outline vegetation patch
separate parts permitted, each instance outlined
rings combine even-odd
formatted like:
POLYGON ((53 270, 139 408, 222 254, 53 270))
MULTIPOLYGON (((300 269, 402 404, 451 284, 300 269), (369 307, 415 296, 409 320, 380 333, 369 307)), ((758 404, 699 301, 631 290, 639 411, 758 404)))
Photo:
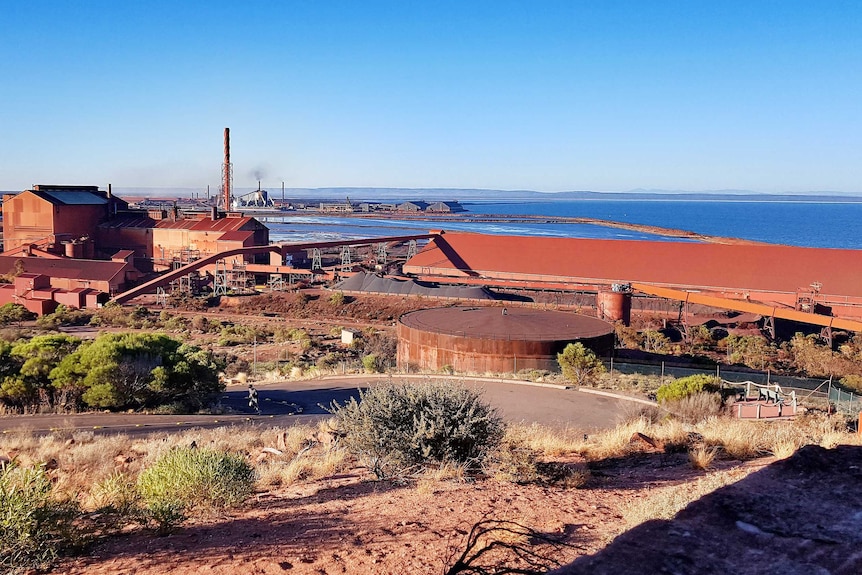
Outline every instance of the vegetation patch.
POLYGON ((137 483, 146 515, 158 524, 160 531, 168 531, 186 518, 188 513, 194 510, 213 510, 234 507, 243 502, 253 491, 255 478, 253 469, 244 457, 220 451, 191 448, 182 448, 169 451, 141 473, 137 483))
POLYGON ((344 434, 345 447, 381 479, 405 474, 414 469, 452 462, 465 464, 470 468, 478 469, 489 451, 494 448, 502 436, 504 428, 502 420, 491 406, 482 401, 479 394, 460 385, 444 382, 426 382, 421 384, 389 383, 360 392, 360 401, 352 398, 342 406, 334 402, 329 409, 334 416, 337 429, 344 434))
POLYGON ((22 573, 32 569, 44 569, 52 563, 60 551, 72 546, 77 539, 73 524, 78 509, 71 502, 61 502, 53 498, 51 482, 43 467, 22 467, 13 463, 0 468, 0 567, 3 573, 22 573))
POLYGON ((714 376, 702 374, 697 374, 689 376, 678 378, 669 383, 665 384, 658 388, 656 396, 659 403, 664 403, 672 401, 678 401, 696 394, 705 392, 710 393, 720 391, 720 379, 714 376))

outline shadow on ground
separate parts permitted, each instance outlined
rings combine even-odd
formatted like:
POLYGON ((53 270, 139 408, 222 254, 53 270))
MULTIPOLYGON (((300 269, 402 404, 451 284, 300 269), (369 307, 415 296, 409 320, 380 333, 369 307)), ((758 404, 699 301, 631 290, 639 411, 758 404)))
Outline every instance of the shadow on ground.
MULTIPOLYGON (((334 387, 309 390, 283 390, 262 388, 258 388, 260 409, 263 415, 289 415, 296 414, 324 416, 330 414, 326 409, 334 401, 340 404, 344 404, 352 397, 359 398, 359 391, 354 388, 334 387)), ((246 390, 226 391, 222 396, 222 405, 237 414, 254 414, 253 410, 248 405, 248 394, 246 390)))
POLYGON ((790 458, 776 462, 736 483, 722 488, 692 503, 671 520, 647 522, 626 532, 597 554, 579 559, 553 573, 557 575, 647 574, 670 573, 681 575, 708 574, 765 574, 800 575, 818 574, 849 575, 862 572, 862 447, 842 446, 829 450, 816 446, 805 446, 790 458))

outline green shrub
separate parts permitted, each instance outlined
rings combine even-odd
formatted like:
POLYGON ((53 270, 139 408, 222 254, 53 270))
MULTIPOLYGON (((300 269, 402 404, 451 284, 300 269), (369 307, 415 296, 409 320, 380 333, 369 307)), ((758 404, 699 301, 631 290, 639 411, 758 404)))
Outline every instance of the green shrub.
POLYGON ((345 302, 345 297, 344 293, 340 291, 336 291, 331 294, 329 300, 330 304, 335 307, 341 307, 345 302))
POLYGON ((238 324, 222 327, 217 345, 222 346, 232 346, 244 344, 250 344, 254 342, 261 343, 268 341, 273 333, 265 329, 238 324))
POLYGON ((482 401, 479 394, 462 386, 441 382, 430 382, 425 384, 389 383, 360 392, 360 401, 353 398, 343 405, 333 403, 329 410, 335 416, 337 428, 344 433, 346 447, 381 479, 407 473, 411 468, 451 462, 464 464, 468 469, 478 468, 489 451, 493 449, 502 438, 503 422, 492 407, 482 401))
POLYGON ((130 517, 136 516, 138 511, 139 497, 134 479, 121 472, 115 472, 93 485, 91 493, 99 511, 117 513, 123 516, 130 517))
POLYGON ((23 468, 12 463, 0 469, 0 572, 12 574, 25 572, 31 569, 43 569, 51 564, 61 550, 73 546, 78 535, 71 525, 77 515, 77 508, 71 503, 58 502, 52 496, 52 485, 43 468, 23 468))
POLYGON ((384 371, 384 367, 381 363, 380 358, 374 354, 364 355, 361 359, 362 364, 366 372, 371 373, 381 373, 384 371))
POLYGON ((676 379, 659 387, 656 393, 656 397, 660 404, 671 401, 677 401, 692 395, 703 392, 713 393, 720 391, 720 379, 714 376, 703 374, 697 374, 676 379))
POLYGON ((340 362, 340 357, 336 354, 331 352, 323 356, 318 359, 316 363, 317 367, 323 370, 333 370, 337 368, 340 362))
POLYGON ((213 450, 185 448, 169 451, 141 473, 138 479, 138 487, 146 513, 158 526, 161 531, 168 531, 186 518, 191 511, 222 509, 239 505, 252 493, 254 484, 254 470, 242 456, 213 450))
POLYGON ((17 323, 20 327, 21 322, 36 319, 37 315, 29 310, 21 304, 13 303, 8 303, 0 306, 0 325, 7 325, 13 323, 17 323))
POLYGON ((568 344, 561 353, 557 353, 557 361, 565 378, 579 385, 584 385, 592 382, 599 375, 606 371, 604 366, 594 352, 587 348, 582 343, 578 342, 568 344))

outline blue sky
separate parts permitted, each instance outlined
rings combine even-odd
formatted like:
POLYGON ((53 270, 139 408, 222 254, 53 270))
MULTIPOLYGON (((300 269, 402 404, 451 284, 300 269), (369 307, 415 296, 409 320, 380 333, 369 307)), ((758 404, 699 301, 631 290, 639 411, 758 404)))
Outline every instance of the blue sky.
POLYGON ((302 187, 359 186, 621 191, 636 188, 690 190, 743 189, 767 192, 833 191, 862 194, 862 3, 855 1, 559 1, 286 1, 116 2, 0 0, 0 190, 19 190, 36 183, 205 188, 219 186, 223 129, 230 126, 235 185, 302 187))

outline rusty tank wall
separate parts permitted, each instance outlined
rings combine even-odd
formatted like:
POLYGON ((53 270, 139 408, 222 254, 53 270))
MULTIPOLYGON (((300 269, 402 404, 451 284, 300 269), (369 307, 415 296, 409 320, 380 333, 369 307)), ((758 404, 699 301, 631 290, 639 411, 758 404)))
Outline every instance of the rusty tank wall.
POLYGON ((455 333, 416 328, 399 321, 397 328, 398 343, 397 360, 399 369, 407 371, 440 371, 445 369, 460 373, 514 373, 527 369, 558 371, 557 355, 570 343, 579 341, 599 355, 608 355, 613 348, 614 336, 612 326, 607 332, 586 337, 574 337, 550 340, 532 340, 519 338, 481 337, 463 333, 455 333))
POLYGON ((631 293, 606 290, 602 290, 597 293, 596 300, 598 313, 600 318, 612 322, 621 321, 624 325, 629 326, 631 318, 632 298, 631 293))

